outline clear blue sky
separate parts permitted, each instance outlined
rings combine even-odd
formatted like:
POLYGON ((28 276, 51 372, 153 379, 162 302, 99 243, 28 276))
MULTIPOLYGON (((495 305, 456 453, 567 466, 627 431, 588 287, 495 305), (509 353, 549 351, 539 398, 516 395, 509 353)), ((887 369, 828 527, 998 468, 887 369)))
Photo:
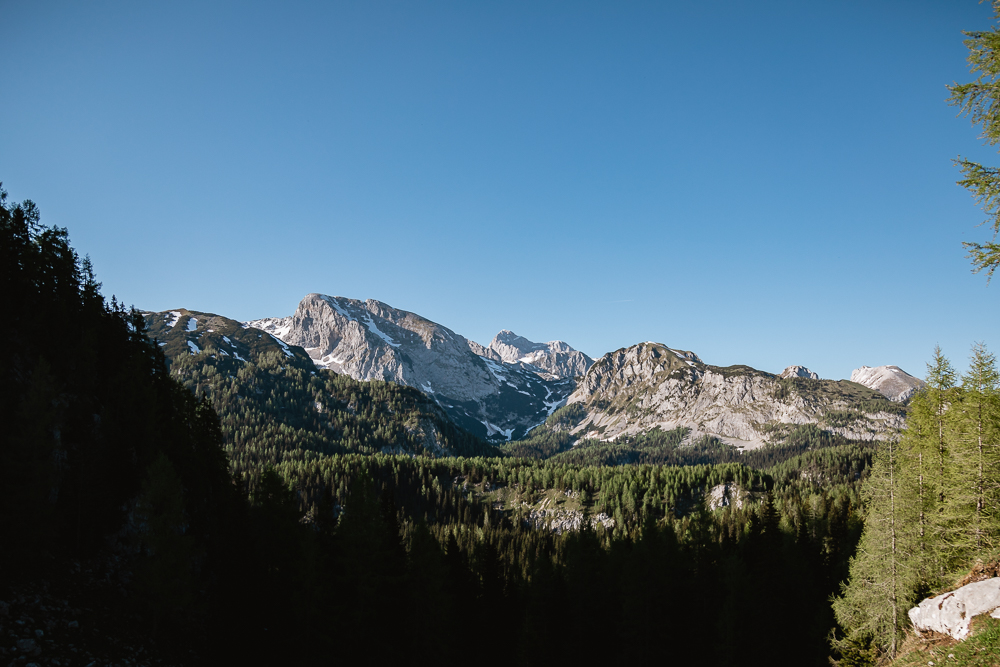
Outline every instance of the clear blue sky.
POLYGON ((654 2, 550 2, 80 3, 0 0, 4 102, 0 106, 0 177, 12 198, 37 201, 45 223, 68 227, 76 249, 92 258, 106 294, 151 311, 185 306, 241 319, 288 315, 307 292, 376 299, 430 318, 485 344, 502 327, 536 340, 562 339, 593 356, 648 339, 695 351, 711 364, 746 364, 773 372, 798 363, 837 380, 861 365, 896 364, 921 377, 935 342, 963 369, 970 345, 979 339, 1000 353, 1000 286, 971 273, 960 241, 989 239, 980 210, 960 186, 951 160, 960 154, 996 165, 1000 157, 946 101, 946 83, 968 80, 961 29, 988 29, 990 8, 973 0, 654 2))

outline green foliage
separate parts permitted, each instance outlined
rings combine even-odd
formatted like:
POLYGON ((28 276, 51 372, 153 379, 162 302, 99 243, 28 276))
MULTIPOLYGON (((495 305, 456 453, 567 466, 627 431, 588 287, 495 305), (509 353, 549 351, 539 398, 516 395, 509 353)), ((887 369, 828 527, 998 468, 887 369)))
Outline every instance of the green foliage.
POLYGON ((919 543, 917 537, 912 504, 907 502, 900 460, 900 445, 890 440, 879 453, 863 495, 866 508, 865 527, 857 553, 851 562, 850 585, 845 587, 843 595, 835 600, 834 609, 841 625, 850 629, 849 639, 841 644, 847 653, 859 645, 872 644, 892 656, 896 654, 897 644, 904 626, 904 613, 915 600, 918 577, 917 564, 914 559, 919 543))
POLYGON ((921 666, 932 664, 959 667, 996 667, 1000 654, 1000 621, 984 615, 972 623, 973 633, 969 638, 955 644, 948 644, 910 652, 893 663, 894 667, 921 666))
POLYGON ((545 421, 545 426, 555 431, 569 430, 578 425, 586 416, 587 412, 585 406, 581 403, 573 403, 562 407, 554 411, 545 421))
MULTIPOLYGON (((981 137, 988 145, 996 145, 1000 140, 1000 84, 997 80, 1000 70, 1000 30, 995 26, 988 31, 965 31, 967 38, 964 43, 969 50, 968 60, 971 74, 978 75, 973 82, 951 85, 949 103, 960 108, 960 114, 969 115, 973 124, 983 127, 981 137)), ((985 269, 990 279, 1000 262, 1000 246, 996 242, 996 236, 1000 228, 1000 169, 982 165, 964 157, 954 161, 964 176, 958 183, 970 191, 987 215, 986 221, 993 229, 993 240, 986 243, 963 242, 976 273, 985 269)), ((992 2, 995 18, 1000 18, 1000 2, 992 2)))
POLYGON ((204 394, 218 412, 233 470, 237 475, 255 477, 262 467, 288 460, 306 460, 319 454, 395 452, 438 455, 443 454, 479 455, 497 453, 495 448, 454 425, 437 405, 416 389, 382 381, 363 382, 316 367, 307 357, 289 357, 275 346, 252 352, 246 362, 224 354, 209 346, 200 354, 181 354, 171 360, 170 373, 193 392, 204 394))

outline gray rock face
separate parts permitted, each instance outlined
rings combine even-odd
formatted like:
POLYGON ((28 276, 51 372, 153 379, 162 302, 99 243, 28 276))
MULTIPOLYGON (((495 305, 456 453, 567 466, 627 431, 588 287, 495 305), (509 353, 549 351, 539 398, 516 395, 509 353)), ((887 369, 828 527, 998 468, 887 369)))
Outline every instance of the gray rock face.
POLYGON ((496 362, 502 363, 504 361, 498 353, 489 347, 485 347, 474 341, 469 340, 468 344, 471 351, 478 356, 490 359, 496 362))
POLYGON ((561 341, 553 341, 546 343, 535 343, 508 330, 503 330, 496 335, 487 348, 493 351, 505 362, 528 364, 539 368, 559 377, 574 377, 584 375, 593 363, 592 359, 561 341))
MULTIPOLYGON (((847 411, 851 406, 850 392, 838 382, 826 380, 796 380, 791 389, 781 383, 776 376, 744 366, 721 368, 705 364, 693 353, 671 349, 659 343, 644 343, 607 354, 595 362, 567 402, 584 404, 588 416, 571 431, 583 437, 611 440, 619 435, 645 432, 657 426, 665 430, 683 427, 691 429, 689 440, 709 435, 742 448, 753 449, 768 443, 796 425, 817 424, 828 431, 859 440, 880 440, 898 432, 904 426, 904 417, 897 412, 860 413, 850 422, 825 423, 825 415, 832 411, 847 411)), ((865 399, 874 399, 879 396, 873 391, 865 399)))
POLYGON ((399 310, 375 300, 362 301, 310 293, 301 301, 293 315, 287 318, 271 318, 249 322, 247 326, 260 328, 288 344, 303 347, 316 365, 361 380, 385 380, 418 388, 433 398, 455 422, 480 436, 496 440, 518 437, 542 421, 562 404, 573 387, 573 383, 524 365, 505 363, 496 351, 480 346, 445 327, 410 312, 399 310))
POLYGON ((713 486, 705 496, 705 502, 709 510, 711 511, 732 505, 739 509, 743 507, 744 500, 749 498, 749 494, 738 486, 730 483, 713 486))
POLYGON ((971 583, 954 591, 923 600, 920 605, 909 610, 908 615, 915 628, 921 631, 930 630, 949 635, 958 640, 963 640, 969 635, 971 621, 975 616, 988 613, 995 618, 1000 618, 1000 578, 995 577, 987 580, 971 583))
MULTIPOLYGON (((526 525, 537 530, 546 530, 558 534, 568 531, 579 531, 584 517, 583 512, 576 510, 542 509, 538 510, 532 510, 525 520, 526 525)), ((602 512, 590 517, 590 528, 595 529, 599 525, 609 530, 615 526, 615 519, 602 512)))
POLYGON ((897 366, 887 365, 888 366, 870 367, 864 366, 851 372, 851 380, 877 391, 893 401, 902 402, 906 401, 921 388, 925 385, 923 381, 905 372, 897 366))
POLYGON ((786 368, 778 377, 787 378, 798 377, 812 379, 819 379, 818 374, 803 366, 794 365, 786 368))

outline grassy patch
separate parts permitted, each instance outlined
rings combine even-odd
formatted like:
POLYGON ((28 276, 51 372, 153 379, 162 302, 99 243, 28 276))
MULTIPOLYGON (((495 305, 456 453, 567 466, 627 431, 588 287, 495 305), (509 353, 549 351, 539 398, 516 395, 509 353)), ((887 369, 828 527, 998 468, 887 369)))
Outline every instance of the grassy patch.
POLYGON ((892 667, 927 665, 947 667, 995 667, 1000 664, 1000 620, 991 618, 986 614, 973 619, 973 634, 963 642, 939 637, 933 639, 925 640, 912 636, 903 644, 903 654, 891 663, 892 667))

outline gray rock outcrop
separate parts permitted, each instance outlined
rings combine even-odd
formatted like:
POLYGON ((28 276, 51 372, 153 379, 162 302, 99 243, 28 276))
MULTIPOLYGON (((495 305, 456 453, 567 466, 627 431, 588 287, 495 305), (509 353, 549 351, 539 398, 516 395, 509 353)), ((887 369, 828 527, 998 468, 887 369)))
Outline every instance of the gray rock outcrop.
POLYGON ((852 371, 851 380, 877 391, 891 400, 898 402, 905 402, 922 387, 926 384, 923 381, 907 373, 897 366, 891 365, 872 367, 863 366, 852 371))
MULTIPOLYGON (((546 530, 558 534, 567 531, 576 531, 580 530, 584 515, 582 511, 578 510, 548 509, 532 510, 525 520, 525 524, 534 529, 546 530)), ((589 518, 591 529, 596 529, 599 525, 607 529, 613 528, 616 520, 604 513, 600 513, 589 518)))
POLYGON ((795 378, 795 377, 811 379, 819 379, 819 375, 804 366, 794 365, 787 368, 778 376, 782 378, 795 378))
POLYGON ((920 631, 933 631, 949 635, 958 640, 963 640, 969 635, 972 619, 979 615, 989 613, 995 618, 1000 618, 1000 576, 985 580, 968 584, 954 591, 923 600, 918 606, 909 610, 908 615, 914 627, 920 631))
POLYGON ((712 487, 705 495, 705 502, 709 510, 712 511, 732 505, 739 509, 743 508, 744 500, 750 496, 737 485, 729 483, 724 483, 712 487))

